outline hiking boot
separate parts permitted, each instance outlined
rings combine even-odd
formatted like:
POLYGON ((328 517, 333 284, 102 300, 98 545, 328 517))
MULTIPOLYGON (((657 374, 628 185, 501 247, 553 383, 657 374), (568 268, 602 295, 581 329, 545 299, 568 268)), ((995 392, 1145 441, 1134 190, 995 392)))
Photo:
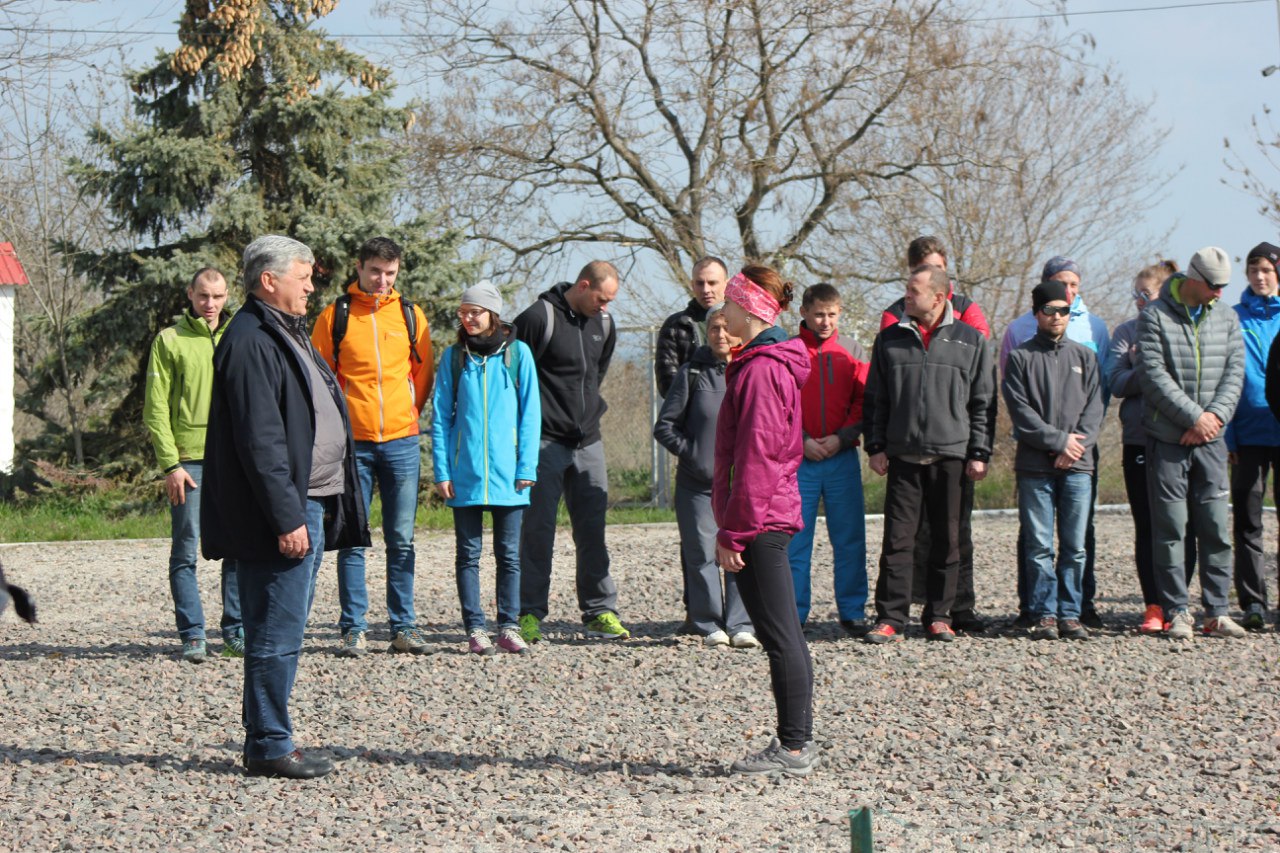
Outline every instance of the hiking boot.
POLYGON ((1052 617, 1042 617, 1028 632, 1029 637, 1034 640, 1055 640, 1059 639, 1059 635, 1056 618, 1052 617))
POLYGON ((956 635, 950 624, 939 621, 935 621, 928 625, 926 631, 926 636, 930 641, 943 642, 947 643, 952 642, 956 639, 956 635))
POLYGON ((726 632, 722 630, 717 630, 705 636, 702 641, 704 645, 709 648, 726 647, 730 646, 731 642, 730 638, 726 632))
POLYGON ((496 649, 486 631, 482 628, 470 631, 468 645, 470 653, 483 656, 490 656, 496 654, 496 649))
POLYGON ((593 618, 586 626, 586 636, 607 639, 630 639, 630 633, 621 623, 616 614, 606 611, 593 618))
POLYGON ((1137 630, 1142 634, 1155 634, 1160 633, 1165 630, 1163 610, 1160 605, 1152 604, 1147 606, 1144 612, 1143 618, 1137 630))
POLYGON ((1250 609, 1244 616, 1241 625, 1246 631, 1255 632, 1261 632, 1265 630, 1266 626, 1265 615, 1263 611, 1256 609, 1250 609))
POLYGON ((226 658, 243 658, 245 653, 245 645, 243 635, 237 635, 237 636, 225 639, 221 653, 221 657, 226 658))
POLYGON ((406 653, 420 655, 429 654, 429 647, 425 637, 417 627, 410 627, 395 632, 388 650, 393 653, 406 653))
POLYGON ((498 648, 507 653, 524 655, 529 653, 529 649, 522 637, 520 629, 508 626, 501 629, 497 642, 498 648))
POLYGON ((182 655, 184 661, 196 664, 204 662, 207 657, 207 644, 205 638, 193 638, 183 642, 182 655))
POLYGON ((954 631, 963 633, 976 634, 982 634, 988 629, 987 621, 975 611, 968 611, 957 614, 953 613, 951 626, 954 631))
POLYGON ((747 631, 742 631, 733 635, 730 642, 732 647, 738 649, 761 649, 762 645, 754 633, 747 631))
POLYGON ((730 766, 730 772, 745 775, 759 775, 778 774, 801 777, 808 776, 817 765, 819 760, 818 748, 813 741, 807 741, 798 754, 783 748, 775 736, 766 749, 736 761, 730 766))
POLYGON ((1093 608, 1089 608, 1082 611, 1079 621, 1088 629, 1097 630, 1103 630, 1105 626, 1098 612, 1093 608))
POLYGON ((1206 618, 1201 629, 1206 636, 1237 639, 1242 638, 1246 635, 1245 629, 1238 624, 1227 615, 1206 618))
POLYGON ((887 623, 881 622, 865 634, 864 641, 875 644, 882 644, 900 642, 904 639, 901 633, 892 626, 887 623))
POLYGON ((1059 634, 1062 639, 1069 640, 1088 640, 1090 637, 1090 633, 1087 627, 1082 624, 1080 620, 1072 619, 1064 619, 1059 628, 1059 634))
POLYGON ((362 631, 352 630, 343 633, 341 642, 336 652, 336 656, 355 658, 364 656, 368 650, 366 632, 362 631))
POLYGON ((848 636, 855 638, 861 638, 866 635, 869 627, 866 619, 853 619, 849 620, 841 619, 838 623, 848 636))
POLYGON ((524 642, 530 644, 540 642, 543 638, 540 628, 541 620, 532 614, 527 613, 520 616, 518 621, 520 635, 524 642))
POLYGON ((1167 638, 1173 640, 1192 640, 1194 623, 1190 614, 1187 610, 1180 610, 1172 613, 1166 632, 1167 638))

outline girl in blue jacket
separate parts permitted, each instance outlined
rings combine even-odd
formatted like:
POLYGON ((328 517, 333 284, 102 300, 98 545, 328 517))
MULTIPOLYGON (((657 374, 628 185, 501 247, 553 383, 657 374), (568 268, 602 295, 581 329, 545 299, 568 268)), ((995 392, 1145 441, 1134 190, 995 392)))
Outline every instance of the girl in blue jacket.
POLYGON ((496 648, 488 633, 480 596, 479 569, 484 511, 492 513, 493 544, 497 567, 496 590, 498 627, 497 648, 520 655, 529 650, 519 634, 520 581, 519 548, 522 518, 537 471, 541 426, 540 392, 531 350, 516 338, 512 325, 500 321, 503 305, 500 294, 490 282, 483 281, 462 293, 457 343, 446 349, 437 370, 433 402, 432 448, 435 488, 453 510, 457 548, 455 561, 457 586, 470 652, 481 655, 494 655, 496 648))

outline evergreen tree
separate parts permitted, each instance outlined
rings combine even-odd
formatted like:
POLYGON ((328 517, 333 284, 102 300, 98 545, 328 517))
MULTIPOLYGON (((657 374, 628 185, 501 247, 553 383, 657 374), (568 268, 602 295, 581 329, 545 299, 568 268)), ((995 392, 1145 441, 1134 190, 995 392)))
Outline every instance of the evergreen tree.
POLYGON ((181 46, 130 78, 136 118, 119 130, 97 125, 90 134, 101 160, 75 164, 82 189, 103 197, 118 226, 115 247, 75 247, 79 267, 107 295, 103 304, 77 321, 75 352, 82 365, 96 367, 93 394, 118 401, 108 420, 86 438, 88 458, 137 470, 150 462, 140 416, 149 341, 186 307, 184 286, 197 269, 209 263, 224 270, 236 298, 239 257, 250 240, 267 233, 285 234, 306 243, 316 254, 314 312, 332 300, 354 273, 354 253, 367 237, 387 234, 406 248, 399 288, 424 307, 437 332, 453 325, 449 306, 471 269, 457 260, 458 233, 439 232, 425 219, 396 222, 394 212, 404 179, 396 136, 411 126, 411 112, 390 105, 390 74, 310 26, 334 8, 337 0, 189 0, 179 30, 181 46))

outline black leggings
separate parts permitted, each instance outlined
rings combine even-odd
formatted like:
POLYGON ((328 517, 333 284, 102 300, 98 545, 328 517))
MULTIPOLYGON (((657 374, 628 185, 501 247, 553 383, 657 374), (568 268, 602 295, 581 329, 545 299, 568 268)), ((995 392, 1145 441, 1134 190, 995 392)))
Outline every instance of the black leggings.
POLYGON ((792 750, 801 749, 812 737, 812 700, 813 682, 812 663, 797 611, 792 577, 787 554, 791 536, 781 532, 766 532, 758 535, 743 551, 744 568, 738 573, 737 584, 745 607, 769 661, 771 682, 778 718, 777 736, 783 747, 792 750))

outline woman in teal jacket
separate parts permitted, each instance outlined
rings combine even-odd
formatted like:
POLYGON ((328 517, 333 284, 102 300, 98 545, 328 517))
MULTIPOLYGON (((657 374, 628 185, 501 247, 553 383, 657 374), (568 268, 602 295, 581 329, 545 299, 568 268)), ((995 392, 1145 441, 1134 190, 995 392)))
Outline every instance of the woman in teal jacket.
POLYGON ((537 471, 541 428, 540 392, 532 353, 515 335, 512 325, 501 322, 502 300, 496 288, 486 280, 462 293, 457 342, 445 350, 436 373, 432 435, 434 478, 437 491, 454 511, 456 542, 456 580, 470 652, 489 656, 497 651, 487 631, 480 595, 479 569, 484 511, 492 514, 499 632, 496 647, 517 655, 529 651, 519 634, 520 581, 519 546, 522 518, 537 471))

